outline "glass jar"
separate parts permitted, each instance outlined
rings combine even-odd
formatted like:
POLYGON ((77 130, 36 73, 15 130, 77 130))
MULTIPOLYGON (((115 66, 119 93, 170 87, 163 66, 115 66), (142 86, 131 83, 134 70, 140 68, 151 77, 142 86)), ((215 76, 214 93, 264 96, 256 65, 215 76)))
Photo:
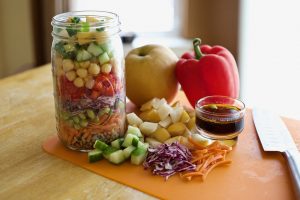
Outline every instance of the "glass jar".
POLYGON ((52 34, 53 38, 52 49, 52 68, 57 128, 58 135, 62 143, 70 149, 82 151, 88 151, 92 149, 95 140, 99 139, 104 142, 108 143, 118 138, 123 136, 125 123, 125 98, 124 57, 122 43, 119 35, 120 29, 120 24, 118 15, 110 12, 96 11, 80 11, 60 14, 55 16, 52 21, 53 30, 52 34))

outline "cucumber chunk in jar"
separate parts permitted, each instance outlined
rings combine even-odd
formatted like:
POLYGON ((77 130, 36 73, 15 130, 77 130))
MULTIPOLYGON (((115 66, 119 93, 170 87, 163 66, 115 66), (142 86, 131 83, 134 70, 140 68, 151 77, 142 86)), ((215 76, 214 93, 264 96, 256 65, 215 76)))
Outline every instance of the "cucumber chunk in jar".
POLYGON ((53 29, 52 34, 53 38, 52 49, 52 68, 55 104, 56 116, 56 124, 58 136, 63 144, 70 149, 81 151, 89 151, 93 149, 93 144, 98 140, 109 143, 123 136, 124 136, 126 95, 125 92, 124 59, 122 43, 118 33, 120 32, 120 24, 118 15, 110 12, 96 11, 82 11, 59 14, 53 17, 52 23, 53 29))

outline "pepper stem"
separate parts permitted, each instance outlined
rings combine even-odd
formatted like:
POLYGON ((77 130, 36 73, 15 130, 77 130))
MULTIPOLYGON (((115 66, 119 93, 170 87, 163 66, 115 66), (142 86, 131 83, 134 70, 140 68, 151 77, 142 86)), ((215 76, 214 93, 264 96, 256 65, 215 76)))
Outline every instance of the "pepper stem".
POLYGON ((200 49, 201 39, 197 38, 196 37, 193 41, 193 45, 195 54, 195 58, 198 60, 200 60, 200 59, 203 55, 200 49))

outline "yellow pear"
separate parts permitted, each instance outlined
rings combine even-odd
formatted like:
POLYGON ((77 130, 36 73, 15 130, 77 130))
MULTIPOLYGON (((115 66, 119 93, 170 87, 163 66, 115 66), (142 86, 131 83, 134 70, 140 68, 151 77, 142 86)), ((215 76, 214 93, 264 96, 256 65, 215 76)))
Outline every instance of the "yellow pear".
POLYGON ((175 74, 175 69, 176 63, 178 59, 174 52, 168 48, 160 45, 146 45, 141 47, 131 50, 128 54, 125 59, 126 79, 126 92, 128 97, 135 105, 139 106, 155 97, 160 98, 165 98, 169 104, 173 100, 177 93, 178 89, 178 83, 175 74))

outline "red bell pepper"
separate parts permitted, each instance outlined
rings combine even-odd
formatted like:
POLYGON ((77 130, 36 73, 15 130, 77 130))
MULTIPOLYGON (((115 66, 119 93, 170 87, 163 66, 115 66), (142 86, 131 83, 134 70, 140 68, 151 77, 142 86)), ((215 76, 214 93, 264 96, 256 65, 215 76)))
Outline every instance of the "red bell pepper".
POLYGON ((177 78, 191 105, 194 106, 199 99, 206 96, 217 95, 229 96, 236 99, 239 95, 239 76, 237 66, 234 58, 232 54, 225 48, 221 46, 216 46, 202 45, 199 47, 201 40, 197 38, 193 40, 194 53, 188 52, 182 55, 181 59, 177 62, 176 67, 176 74, 177 78))

